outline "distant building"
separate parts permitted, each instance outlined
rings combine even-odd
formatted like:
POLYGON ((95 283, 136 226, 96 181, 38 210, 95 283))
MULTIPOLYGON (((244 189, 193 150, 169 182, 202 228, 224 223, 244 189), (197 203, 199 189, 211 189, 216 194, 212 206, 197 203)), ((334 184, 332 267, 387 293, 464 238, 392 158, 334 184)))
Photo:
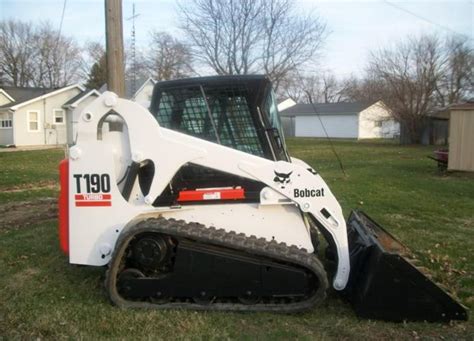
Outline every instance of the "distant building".
POLYGON ((0 86, 0 145, 30 146, 35 145, 60 145, 72 142, 73 109, 82 109, 87 103, 91 95, 97 96, 98 92, 94 90, 87 92, 79 83, 61 88, 41 88, 0 86))
POLYGON ((381 101, 370 104, 357 102, 351 103, 330 103, 302 104, 295 104, 291 106, 283 102, 287 107, 280 111, 280 115, 285 134, 285 136, 308 137, 326 137, 326 133, 330 138, 350 138, 359 139, 382 138, 394 138, 399 136, 400 130, 399 124, 391 117, 390 113, 381 101))

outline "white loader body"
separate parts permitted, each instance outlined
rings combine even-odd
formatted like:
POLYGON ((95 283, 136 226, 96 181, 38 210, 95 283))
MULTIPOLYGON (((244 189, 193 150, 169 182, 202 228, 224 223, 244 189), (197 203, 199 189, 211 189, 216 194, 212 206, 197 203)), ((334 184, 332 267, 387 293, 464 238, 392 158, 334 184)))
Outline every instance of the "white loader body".
POLYGON ((171 217, 189 222, 196 222, 251 236, 261 237, 305 249, 310 253, 314 251, 310 236, 309 228, 305 222, 301 212, 310 213, 333 238, 337 249, 338 267, 333 283, 335 289, 342 290, 347 283, 350 269, 346 227, 340 206, 328 187, 319 175, 312 173, 302 161, 291 163, 281 161, 275 162, 160 127, 152 115, 141 106, 133 102, 119 98, 111 92, 107 92, 82 111, 78 125, 76 143, 69 151, 69 254, 71 263, 100 266, 109 262, 118 237, 127 224, 143 215, 171 217), (157 207, 151 205, 162 192, 179 169, 189 162, 261 182, 267 185, 262 191, 259 204, 240 203, 235 204, 157 207), (121 193, 119 183, 129 162, 141 163, 148 160, 155 164, 155 176, 147 194, 141 193, 139 185, 135 183, 129 200, 125 200, 121 193), (112 113, 123 118, 125 129, 120 133, 107 131, 105 118, 112 113), (275 174, 292 174, 286 183, 275 181, 275 174))

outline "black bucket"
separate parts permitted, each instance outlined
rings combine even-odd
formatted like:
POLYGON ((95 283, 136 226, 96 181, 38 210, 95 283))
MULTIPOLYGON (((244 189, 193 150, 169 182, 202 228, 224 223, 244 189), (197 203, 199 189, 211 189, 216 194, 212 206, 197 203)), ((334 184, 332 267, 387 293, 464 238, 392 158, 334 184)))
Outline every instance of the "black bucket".
POLYGON ((410 251, 394 237, 386 231, 361 211, 352 211, 347 223, 351 265, 351 275, 347 286, 343 293, 353 305, 358 316, 365 318, 390 321, 435 321, 468 320, 467 309, 455 300, 444 290, 426 276, 409 261, 410 251))

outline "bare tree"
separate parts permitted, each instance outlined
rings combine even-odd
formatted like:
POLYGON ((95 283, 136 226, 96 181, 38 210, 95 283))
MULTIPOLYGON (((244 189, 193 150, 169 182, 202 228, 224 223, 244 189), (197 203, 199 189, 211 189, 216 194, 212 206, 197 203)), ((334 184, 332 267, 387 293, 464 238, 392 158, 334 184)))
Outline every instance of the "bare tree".
POLYGON ((152 31, 150 34, 150 42, 148 51, 145 57, 144 62, 152 76, 157 80, 168 80, 176 78, 188 76, 193 73, 192 60, 191 52, 187 46, 169 34, 165 32, 152 31))
POLYGON ((455 103, 474 95, 474 52, 467 37, 454 36, 448 38, 445 43, 444 49, 444 60, 441 69, 441 77, 438 82, 436 88, 436 99, 439 106, 444 107, 450 104, 455 103))
POLYGON ((289 98, 296 102, 302 102, 304 95, 301 88, 301 84, 299 74, 295 71, 291 71, 280 81, 280 85, 277 90, 277 96, 279 100, 283 100, 289 98))
POLYGON ((35 59, 35 70, 33 80, 33 84, 37 86, 54 88, 68 85, 79 79, 79 71, 81 64, 81 50, 74 39, 60 35, 58 31, 52 27, 49 22, 44 22, 38 27, 35 34, 35 44, 37 55, 35 59))
POLYGON ((278 89, 279 82, 292 70, 296 69, 317 56, 317 54, 321 49, 325 37, 326 27, 322 20, 318 17, 311 14, 296 14, 294 7, 295 2, 290 0, 262 0, 262 16, 261 21, 263 27, 258 29, 263 30, 262 40, 263 46, 262 62, 264 71, 273 81, 278 89))
POLYGON ((434 36, 422 36, 418 38, 412 38, 400 43, 393 48, 382 49, 377 52, 371 54, 369 68, 369 72, 374 78, 383 83, 385 92, 383 96, 384 103, 390 108, 395 118, 407 129, 412 143, 419 143, 421 138, 422 121, 424 117, 434 106, 434 93, 441 78, 441 70, 442 56, 439 39, 434 36))
POLYGON ((258 72, 264 72, 269 75, 277 88, 288 73, 314 58, 320 49, 325 37, 326 28, 321 19, 310 14, 306 15, 300 15, 296 13, 294 0, 194 0, 180 3, 182 28, 190 38, 196 57, 209 66, 218 74, 246 74, 258 72))
POLYGON ((469 39, 458 36, 451 36, 444 40, 432 35, 408 39, 389 48, 382 49, 371 54, 366 74, 361 80, 351 76, 343 82, 342 92, 344 100, 374 102, 381 99, 390 110, 395 119, 399 121, 409 134, 406 142, 418 143, 420 139, 423 120, 427 114, 447 105, 469 99, 474 93, 473 75, 474 61, 474 55, 469 39))
POLYGON ((281 81, 280 92, 279 90, 280 97, 288 97, 297 102, 310 103, 333 103, 342 101, 343 97, 340 84, 333 73, 329 71, 325 71, 320 74, 302 76, 297 72, 291 72, 281 81))
POLYGON ((21 87, 29 85, 31 81, 33 73, 33 67, 32 63, 34 59, 33 57, 35 53, 33 30, 31 24, 12 20, 0 22, 0 70, 5 83, 21 87))
POLYGON ((82 49, 80 69, 80 76, 84 79, 88 79, 92 69, 93 65, 98 64, 102 67, 102 65, 105 69, 105 58, 104 60, 105 52, 105 48, 102 42, 96 41, 88 41, 83 44, 82 49), (101 63, 102 60, 104 64, 101 63))
POLYGON ((380 100, 388 93, 385 82, 383 80, 377 79, 372 75, 366 75, 365 77, 360 79, 354 76, 351 76, 345 79, 341 82, 340 89, 341 100, 349 102, 360 102, 373 103, 380 100))
POLYGON ((29 23, 9 20, 0 23, 0 69, 5 80, 8 84, 21 87, 29 86, 56 87, 64 86, 79 79, 80 51, 75 41, 71 38, 63 36, 48 23, 43 23, 38 26, 34 26, 29 23))
POLYGON ((319 103, 333 103, 340 102, 342 99, 340 85, 335 76, 332 72, 326 71, 319 75, 314 75, 304 78, 302 82, 302 89, 306 96, 307 102, 312 103, 318 102, 319 103))

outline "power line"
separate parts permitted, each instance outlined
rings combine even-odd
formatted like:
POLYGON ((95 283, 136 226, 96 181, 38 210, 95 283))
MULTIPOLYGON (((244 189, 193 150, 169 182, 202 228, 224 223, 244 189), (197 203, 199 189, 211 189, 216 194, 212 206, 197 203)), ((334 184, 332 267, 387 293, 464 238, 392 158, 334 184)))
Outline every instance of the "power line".
POLYGON ((64 0, 63 2, 63 6, 61 18, 59 27, 57 39, 56 44, 56 48, 57 48, 61 34, 63 23, 65 12, 67 1, 68 0, 64 0))
POLYGON ((460 33, 448 27, 438 23, 419 15, 409 10, 394 3, 390 2, 386 0, 383 0, 383 2, 397 9, 413 16, 419 19, 438 27, 455 34, 465 36, 469 38, 471 38, 465 34, 461 33, 460 33))
MULTIPOLYGON (((332 151, 336 158, 338 162, 340 169, 345 177, 347 177, 342 161, 337 152, 323 122, 317 109, 311 97, 309 97, 309 101, 312 107, 314 112, 318 118, 322 128, 329 143, 332 151)), ((293 63, 295 66, 295 72, 301 84, 303 83, 303 78, 300 73, 293 61, 293 63)))
MULTIPOLYGON (((60 37, 61 39, 61 34, 63 23, 65 12, 67 1, 68 0, 64 0, 63 2, 63 6, 60 23, 59 27, 56 41, 55 46, 53 53, 58 51, 57 50, 59 45, 60 37)), ((60 54, 57 54, 55 55, 59 58, 57 59, 61 59, 61 55, 60 54)), ((52 86, 51 83, 50 86, 52 86)))

